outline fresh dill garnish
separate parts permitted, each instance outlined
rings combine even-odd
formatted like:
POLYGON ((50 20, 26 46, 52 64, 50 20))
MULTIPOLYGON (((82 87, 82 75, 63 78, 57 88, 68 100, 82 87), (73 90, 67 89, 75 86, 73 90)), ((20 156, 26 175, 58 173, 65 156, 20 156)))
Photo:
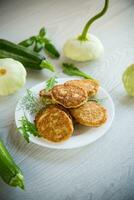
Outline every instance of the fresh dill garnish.
POLYGON ((21 126, 17 129, 21 131, 21 133, 25 139, 28 143, 30 142, 29 139, 30 134, 32 134, 32 135, 40 137, 40 136, 36 128, 35 124, 31 123, 27 118, 25 115, 21 118, 20 122, 21 124, 21 126))
POLYGON ((47 92, 51 90, 57 82, 56 77, 55 75, 54 77, 51 77, 48 81, 47 79, 45 91, 47 92))
MULTIPOLYGON (((27 89, 26 92, 26 94, 21 101, 20 105, 18 109, 23 109, 24 111, 28 111, 30 115, 31 114, 34 114, 38 112, 40 110, 46 105, 51 104, 50 100, 49 103, 47 100, 43 102, 43 105, 42 102, 40 98, 37 98, 37 97, 31 90, 27 89)), ((57 83, 56 78, 56 76, 52 77, 46 82, 46 88, 44 90, 47 92, 52 89, 55 84, 57 83)), ((45 99, 44 96, 43 98, 45 99)))
POLYGON ((31 90, 27 89, 27 93, 26 94, 23 98, 21 102, 21 105, 20 105, 23 110, 25 111, 25 110, 29 112, 31 114, 37 113, 43 106, 40 102, 40 101, 31 90))

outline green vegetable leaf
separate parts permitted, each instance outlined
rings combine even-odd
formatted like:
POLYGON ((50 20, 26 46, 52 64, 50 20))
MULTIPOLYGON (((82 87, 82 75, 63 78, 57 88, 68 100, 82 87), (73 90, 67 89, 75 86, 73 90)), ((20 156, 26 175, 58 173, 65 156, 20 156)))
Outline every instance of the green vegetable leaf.
POLYGON ((45 39, 44 41, 45 43, 44 48, 46 51, 46 53, 52 57, 59 58, 60 56, 60 54, 56 48, 49 40, 45 39))
POLYGON ((39 32, 39 36, 42 37, 44 37, 46 34, 46 29, 43 27, 42 27, 39 32))
POLYGON ((36 52, 40 52, 42 49, 44 45, 45 44, 41 43, 37 38, 35 42, 34 49, 32 49, 36 52))
MULTIPOLYGON (((54 45, 54 43, 53 45, 47 37, 46 39, 46 30, 43 26, 40 30, 38 35, 33 36, 28 39, 25 40, 19 43, 19 45, 21 45, 25 47, 28 47, 33 45, 34 43, 33 50, 36 52, 40 52, 44 46, 44 48, 45 52, 50 56, 53 58, 59 58, 60 56, 60 54, 54 45)), ((51 70, 52 71, 55 69, 52 66, 51 64, 51 67, 49 62, 49 67, 47 62, 44 68, 47 68, 51 70)), ((42 65, 43 67, 43 64, 42 65)))
POLYGON ((30 134, 31 134, 35 136, 40 137, 40 136, 36 128, 35 124, 31 123, 27 118, 26 116, 23 116, 20 121, 21 125, 21 126, 17 129, 21 131, 21 133, 25 139, 28 143, 30 142, 29 139, 30 134))
POLYGON ((68 75, 73 76, 77 76, 82 77, 86 79, 93 79, 91 76, 80 70, 72 64, 64 63, 63 64, 63 72, 68 75))
POLYGON ((30 37, 30 38, 23 41, 18 44, 25 47, 27 47, 32 46, 35 40, 35 39, 34 35, 33 37, 30 37))
POLYGON ((46 92, 47 92, 52 89, 57 82, 56 79, 55 75, 54 77, 51 77, 46 83, 46 89, 45 87, 46 92))

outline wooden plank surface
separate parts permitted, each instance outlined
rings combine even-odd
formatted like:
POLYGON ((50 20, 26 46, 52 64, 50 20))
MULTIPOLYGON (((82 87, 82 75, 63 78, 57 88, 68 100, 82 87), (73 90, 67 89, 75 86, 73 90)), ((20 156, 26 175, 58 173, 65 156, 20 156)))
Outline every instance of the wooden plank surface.
MULTIPOLYGON (((0 97, 0 135, 4 140, 13 157, 23 170, 26 184, 26 190, 22 191, 8 187, 0 180, 0 199, 3 200, 60 200, 130 200, 134 199, 134 133, 134 99, 127 96, 124 90, 121 79, 124 69, 134 61, 134 0, 111 0, 108 13, 101 19, 96 22, 91 29, 91 32, 99 37, 102 41, 105 47, 105 55, 100 60, 77 65, 84 70, 100 80, 102 86, 108 90, 112 97, 115 105, 116 113, 112 127, 105 136, 93 144, 79 149, 62 151, 58 150, 52 150, 40 147, 33 144, 27 144, 16 132, 14 124, 14 110, 20 95, 24 92, 25 88, 14 95, 6 97, 0 97)), ((67 38, 80 33, 84 23, 101 7, 104 1, 94 0, 70 0, 66 1, 62 0, 27 0, 29 1, 21 0, 4 0, 0 2, 0 38, 6 38, 10 40, 19 41, 38 32, 39 28, 45 25, 47 27, 49 36, 54 40, 56 45, 61 51, 64 42, 67 38)), ((42 73, 30 72, 28 74, 26 87, 29 88, 34 85, 47 79, 52 73, 44 70, 42 73)), ((65 59, 62 54, 60 61, 53 61, 57 67, 61 77, 65 76, 61 71, 60 67, 62 62, 65 59)))

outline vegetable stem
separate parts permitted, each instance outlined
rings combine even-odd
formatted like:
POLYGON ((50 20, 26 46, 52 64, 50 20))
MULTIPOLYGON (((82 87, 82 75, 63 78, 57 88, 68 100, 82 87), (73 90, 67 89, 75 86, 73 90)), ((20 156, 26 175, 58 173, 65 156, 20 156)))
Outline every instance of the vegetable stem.
POLYGON ((43 60, 40 65, 40 67, 45 68, 53 72, 55 71, 55 69, 54 65, 53 65, 49 62, 47 60, 43 60))
POLYGON ((78 39, 82 41, 88 40, 87 39, 87 33, 92 23, 99 18, 103 16, 106 12, 108 8, 109 2, 109 0, 105 0, 105 3, 103 8, 102 11, 101 11, 89 20, 84 27, 84 28, 81 34, 78 39))

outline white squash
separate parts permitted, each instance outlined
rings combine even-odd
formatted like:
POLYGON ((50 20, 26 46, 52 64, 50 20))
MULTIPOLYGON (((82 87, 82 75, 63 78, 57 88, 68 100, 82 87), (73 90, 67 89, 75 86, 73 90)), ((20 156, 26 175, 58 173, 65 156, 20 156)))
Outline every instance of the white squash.
POLYGON ((3 58, 5 59, 0 59, 0 95, 3 96, 8 95, 13 93, 22 87, 23 87, 26 81, 26 71, 24 67, 20 62, 10 58, 3 58))
POLYGON ((66 57, 76 61, 84 61, 93 60, 98 58, 103 54, 104 50, 103 46, 100 40, 95 36, 91 34, 88 34, 89 29, 93 22, 103 16, 106 12, 108 8, 109 2, 109 0, 105 0, 105 3, 103 9, 97 14, 90 19, 86 24, 83 29, 82 33, 78 36, 70 39, 64 44, 63 49, 64 54, 66 57))
POLYGON ((89 34, 85 37, 87 37, 87 40, 82 41, 77 39, 78 37, 67 40, 68 41, 64 44, 63 49, 64 54, 66 57, 76 61, 84 61, 93 60, 98 58, 103 54, 104 50, 103 46, 100 40, 95 36, 90 34, 89 36, 89 34))

